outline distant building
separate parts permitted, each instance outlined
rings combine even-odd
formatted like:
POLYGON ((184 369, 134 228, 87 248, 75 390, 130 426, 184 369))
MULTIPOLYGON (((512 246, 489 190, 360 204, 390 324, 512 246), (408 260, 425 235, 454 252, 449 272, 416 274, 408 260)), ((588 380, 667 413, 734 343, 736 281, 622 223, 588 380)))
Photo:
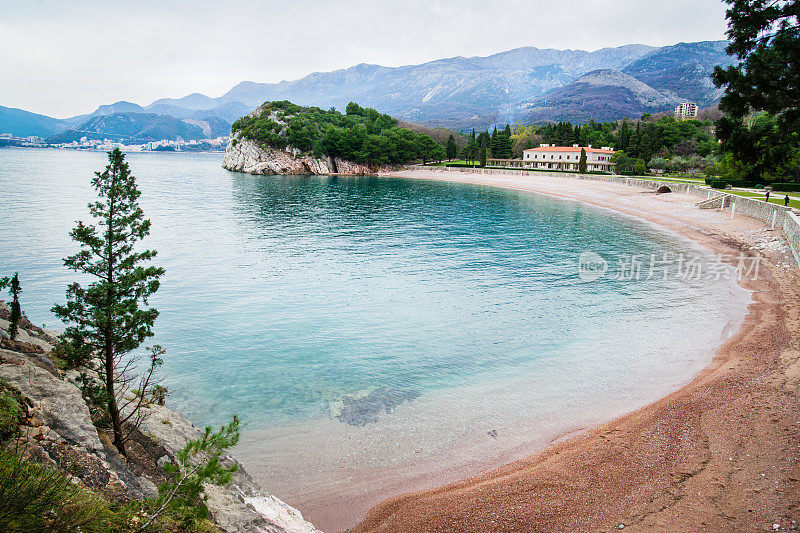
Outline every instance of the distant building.
POLYGON ((679 121, 683 120, 687 120, 696 118, 698 114, 698 107, 696 103, 686 102, 677 105, 674 112, 675 119, 679 121))
POLYGON ((552 146, 547 144, 543 144, 536 148, 528 149, 523 151, 522 168, 528 168, 550 170, 561 170, 578 171, 581 153, 583 149, 587 153, 587 171, 598 171, 613 172, 617 164, 610 160, 615 152, 610 147, 594 148, 592 146, 582 147, 576 144, 571 147, 552 146))

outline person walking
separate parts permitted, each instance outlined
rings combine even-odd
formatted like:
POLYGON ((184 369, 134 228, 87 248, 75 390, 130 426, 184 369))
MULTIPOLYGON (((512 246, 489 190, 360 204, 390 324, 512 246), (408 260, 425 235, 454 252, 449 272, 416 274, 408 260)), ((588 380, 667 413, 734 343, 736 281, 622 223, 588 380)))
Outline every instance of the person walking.
POLYGON ((788 207, 790 199, 788 195, 789 194, 786 194, 784 200, 784 206, 788 207))
POLYGON ((766 191, 765 203, 769 201, 770 191, 766 191))

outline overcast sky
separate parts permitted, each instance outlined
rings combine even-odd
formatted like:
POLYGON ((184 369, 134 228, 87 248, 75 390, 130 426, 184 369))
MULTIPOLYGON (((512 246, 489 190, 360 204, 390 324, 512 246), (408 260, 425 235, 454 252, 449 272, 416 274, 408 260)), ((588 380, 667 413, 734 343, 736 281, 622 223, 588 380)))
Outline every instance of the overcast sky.
POLYGON ((242 80, 265 82, 296 79, 315 71, 328 71, 364 62, 392 66, 418 63, 444 57, 486 55, 523 46, 588 50, 633 43, 664 45, 678 42, 724 39, 724 6, 720 0, 675 0, 671 1, 607 0, 406 0, 398 3, 379 0, 246 0, 138 1, 97 0, 0 0, 0 104, 62 118, 91 111, 101 104, 124 100, 146 105, 160 97, 180 97, 195 91, 218 97, 242 80))

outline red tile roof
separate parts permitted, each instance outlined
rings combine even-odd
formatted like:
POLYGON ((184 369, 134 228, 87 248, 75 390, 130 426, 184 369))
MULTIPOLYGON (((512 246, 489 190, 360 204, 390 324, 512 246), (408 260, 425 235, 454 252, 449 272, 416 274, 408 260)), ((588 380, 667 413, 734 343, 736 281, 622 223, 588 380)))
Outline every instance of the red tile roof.
MULTIPOLYGON (((524 150, 524 152, 534 151, 535 152, 575 152, 580 153, 582 147, 573 147, 551 146, 549 147, 540 147, 528 149, 524 150)), ((588 153, 594 153, 613 154, 615 150, 604 150, 597 148, 592 148, 584 147, 583 149, 588 153)))

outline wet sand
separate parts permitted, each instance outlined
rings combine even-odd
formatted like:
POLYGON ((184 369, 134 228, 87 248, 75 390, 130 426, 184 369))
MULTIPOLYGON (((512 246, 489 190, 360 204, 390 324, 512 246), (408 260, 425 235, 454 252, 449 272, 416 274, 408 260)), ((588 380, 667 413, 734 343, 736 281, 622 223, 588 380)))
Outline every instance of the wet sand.
MULTIPOLYGON (((753 292, 753 302, 739 331, 718 350, 711 364, 684 388, 650 405, 592 429, 559 438, 542 451, 502 467, 440 488, 401 495, 375 506, 353 531, 606 531, 623 529, 645 531, 781 531, 797 529, 800 517, 800 274, 781 244, 781 234, 750 218, 695 207, 698 197, 674 194, 655 195, 637 188, 601 182, 537 176, 494 176, 447 172, 403 171, 389 176, 463 182, 511 188, 570 198, 644 219, 677 232, 722 255, 762 254, 758 279, 743 279, 742 285, 753 292)), ((692 326, 684 333, 691 338, 692 326)))

